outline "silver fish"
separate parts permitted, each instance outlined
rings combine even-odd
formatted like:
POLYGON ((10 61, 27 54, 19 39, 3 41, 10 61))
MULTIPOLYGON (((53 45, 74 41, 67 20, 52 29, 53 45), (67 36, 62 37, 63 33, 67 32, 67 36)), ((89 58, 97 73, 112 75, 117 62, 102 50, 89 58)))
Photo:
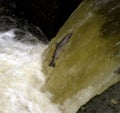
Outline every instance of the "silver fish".
POLYGON ((56 44, 56 48, 53 54, 52 59, 49 65, 49 66, 54 67, 55 67, 55 60, 58 56, 61 50, 66 43, 68 43, 72 35, 72 33, 68 34, 61 40, 61 41, 56 44))

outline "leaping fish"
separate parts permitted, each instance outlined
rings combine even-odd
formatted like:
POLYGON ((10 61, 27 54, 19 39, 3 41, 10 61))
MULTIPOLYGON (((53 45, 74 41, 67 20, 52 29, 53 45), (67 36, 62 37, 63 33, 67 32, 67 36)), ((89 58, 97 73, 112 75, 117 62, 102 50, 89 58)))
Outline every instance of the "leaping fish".
POLYGON ((72 33, 68 34, 61 40, 61 41, 56 44, 56 48, 53 54, 52 59, 49 65, 49 66, 54 67, 55 67, 55 60, 58 56, 61 50, 66 43, 68 43, 72 35, 72 33))

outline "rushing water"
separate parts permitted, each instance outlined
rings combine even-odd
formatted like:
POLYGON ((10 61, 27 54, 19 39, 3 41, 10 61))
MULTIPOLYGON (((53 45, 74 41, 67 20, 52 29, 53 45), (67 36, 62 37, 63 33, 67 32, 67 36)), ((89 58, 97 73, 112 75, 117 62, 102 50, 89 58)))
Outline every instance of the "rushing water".
POLYGON ((23 32, 20 29, 12 27, 11 29, 7 29, 6 31, 0 31, 0 113, 61 113, 59 109, 58 105, 53 104, 51 101, 51 94, 48 92, 44 92, 43 93, 42 88, 45 83, 45 79, 46 80, 45 76, 42 72, 42 58, 43 58, 42 54, 47 47, 47 45, 38 40, 38 39, 29 32, 27 30, 22 36, 23 32))

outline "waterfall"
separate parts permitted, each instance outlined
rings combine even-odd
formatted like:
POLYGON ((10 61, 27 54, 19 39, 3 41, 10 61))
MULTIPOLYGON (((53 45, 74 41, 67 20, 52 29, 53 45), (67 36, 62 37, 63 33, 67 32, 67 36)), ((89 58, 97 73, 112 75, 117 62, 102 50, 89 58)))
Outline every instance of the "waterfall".
POLYGON ((58 105, 52 103, 51 100, 52 95, 48 92, 43 92, 42 89, 45 83, 46 79, 45 75, 42 72, 42 61, 43 57, 42 55, 44 51, 47 47, 48 45, 39 40, 33 35, 28 31, 24 29, 14 28, 18 25, 13 26, 13 24, 4 23, 4 25, 8 26, 10 28, 5 30, 1 30, 1 27, 6 28, 0 22, 0 73, 0 113, 61 113, 61 112, 58 105), (11 29, 10 27, 11 24, 11 29))

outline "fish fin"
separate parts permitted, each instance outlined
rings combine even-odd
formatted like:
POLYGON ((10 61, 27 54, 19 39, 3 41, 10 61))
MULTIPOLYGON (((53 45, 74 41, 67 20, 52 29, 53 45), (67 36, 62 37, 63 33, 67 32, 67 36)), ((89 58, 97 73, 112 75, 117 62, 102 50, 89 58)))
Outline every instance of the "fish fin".
POLYGON ((54 67, 55 67, 55 63, 51 61, 49 65, 49 66, 54 67))

